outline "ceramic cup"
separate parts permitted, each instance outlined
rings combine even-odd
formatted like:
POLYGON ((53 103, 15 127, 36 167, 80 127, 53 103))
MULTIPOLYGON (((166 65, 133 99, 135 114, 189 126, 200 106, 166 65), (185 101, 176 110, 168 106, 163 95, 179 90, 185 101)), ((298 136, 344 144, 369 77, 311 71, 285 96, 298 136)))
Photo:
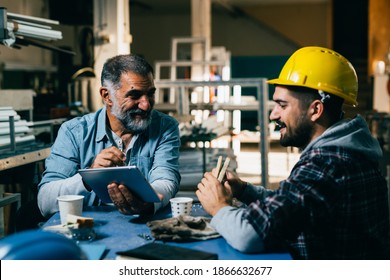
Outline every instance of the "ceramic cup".
POLYGON ((193 199, 189 197, 178 197, 170 199, 171 208, 173 217, 177 217, 181 215, 191 215, 191 214, 193 199))
POLYGON ((57 198, 57 202, 58 200, 60 214, 61 224, 63 225, 67 224, 67 218, 68 214, 72 214, 74 215, 81 216, 82 213, 83 203, 84 196, 78 195, 63 195, 58 197, 57 198))

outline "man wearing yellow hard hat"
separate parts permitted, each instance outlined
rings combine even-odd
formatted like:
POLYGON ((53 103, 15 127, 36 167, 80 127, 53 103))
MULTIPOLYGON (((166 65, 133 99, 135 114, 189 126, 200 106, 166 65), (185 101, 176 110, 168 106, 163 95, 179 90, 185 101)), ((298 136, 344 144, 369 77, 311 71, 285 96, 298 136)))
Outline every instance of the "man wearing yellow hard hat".
POLYGON ((389 257, 386 243, 389 235, 389 210, 386 179, 381 174, 378 162, 383 155, 377 140, 373 138, 364 119, 359 115, 352 119, 343 119, 342 104, 357 106, 358 83, 356 73, 351 63, 341 55, 334 51, 326 48, 312 46, 299 49, 289 57, 278 78, 267 81, 275 86, 273 98, 276 104, 270 115, 270 119, 280 127, 280 141, 283 146, 293 146, 302 149, 300 158, 288 178, 280 183, 280 187, 273 191, 246 183, 228 172, 222 185, 211 172, 207 173, 198 185, 197 195, 205 210, 213 216, 211 224, 227 241, 232 247, 244 252, 256 252, 288 249, 295 259, 383 259, 389 257), (232 207, 233 196, 243 202, 245 207, 232 207))

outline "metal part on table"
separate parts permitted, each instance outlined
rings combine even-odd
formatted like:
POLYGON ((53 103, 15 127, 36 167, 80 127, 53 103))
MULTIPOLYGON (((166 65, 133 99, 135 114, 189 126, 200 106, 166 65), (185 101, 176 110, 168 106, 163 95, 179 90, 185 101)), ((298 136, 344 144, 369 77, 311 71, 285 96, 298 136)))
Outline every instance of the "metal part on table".
POLYGON ((153 240, 153 238, 148 234, 144 233, 140 234, 142 233, 138 234, 137 235, 137 236, 145 240, 153 240))

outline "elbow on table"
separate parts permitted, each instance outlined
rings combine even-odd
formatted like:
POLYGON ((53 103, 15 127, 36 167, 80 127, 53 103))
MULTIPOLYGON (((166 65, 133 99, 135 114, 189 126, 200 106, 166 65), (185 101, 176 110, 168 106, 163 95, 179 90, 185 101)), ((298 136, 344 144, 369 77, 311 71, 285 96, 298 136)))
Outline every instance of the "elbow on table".
POLYGON ((43 217, 48 218, 57 211, 54 210, 52 209, 51 208, 48 204, 48 202, 46 199, 42 198, 42 196, 39 192, 38 194, 37 201, 37 205, 40 212, 43 217))
POLYGON ((241 238, 240 240, 228 241, 229 245, 233 247, 235 249, 243 253, 260 253, 265 251, 264 245, 261 239, 257 236, 258 237, 241 238))

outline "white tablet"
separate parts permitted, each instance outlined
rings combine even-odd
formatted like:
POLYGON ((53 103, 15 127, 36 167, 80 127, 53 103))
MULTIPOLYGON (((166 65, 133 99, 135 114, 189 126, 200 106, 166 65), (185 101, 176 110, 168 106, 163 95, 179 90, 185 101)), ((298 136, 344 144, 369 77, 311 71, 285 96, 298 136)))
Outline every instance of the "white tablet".
POLYGON ((119 167, 96 168, 86 169, 79 169, 79 172, 82 177, 84 184, 90 187, 104 203, 113 203, 108 193, 107 185, 113 182, 127 186, 129 190, 145 202, 160 202, 156 192, 151 186, 140 171, 136 166, 123 166, 119 167))

